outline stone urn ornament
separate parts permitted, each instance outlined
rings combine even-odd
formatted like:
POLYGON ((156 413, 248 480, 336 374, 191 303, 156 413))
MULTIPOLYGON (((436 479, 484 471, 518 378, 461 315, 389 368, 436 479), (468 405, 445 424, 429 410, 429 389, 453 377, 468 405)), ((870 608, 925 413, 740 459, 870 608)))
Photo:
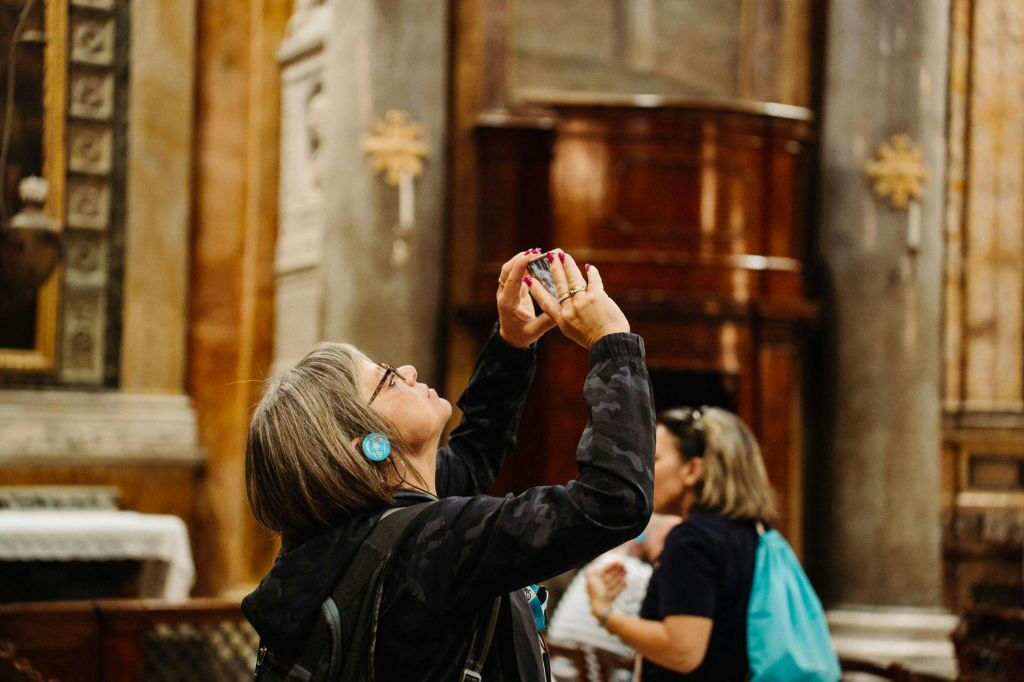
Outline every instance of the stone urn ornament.
POLYGON ((61 227, 58 221, 44 214, 43 210, 49 191, 49 183, 42 177, 30 176, 22 179, 18 187, 23 208, 0 231, 0 274, 7 283, 19 289, 34 290, 47 281, 60 261, 62 250, 61 227))

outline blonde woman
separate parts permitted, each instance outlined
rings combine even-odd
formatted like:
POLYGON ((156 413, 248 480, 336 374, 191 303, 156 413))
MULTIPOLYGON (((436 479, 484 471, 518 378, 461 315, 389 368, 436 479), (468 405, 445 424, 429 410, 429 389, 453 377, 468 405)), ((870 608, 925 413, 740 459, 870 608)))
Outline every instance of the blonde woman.
POLYGON ((758 444, 747 426, 734 414, 718 408, 680 408, 661 413, 656 429, 655 512, 679 514, 686 518, 668 534, 638 617, 616 612, 612 604, 623 585, 624 571, 614 564, 588 572, 587 586, 593 613, 605 628, 643 656, 642 682, 688 680, 741 681, 747 678, 747 614, 759 537, 756 525, 774 517, 773 495, 758 444))
POLYGON ((459 405, 464 417, 444 446, 440 441, 452 406, 418 379, 415 367, 376 363, 349 345, 323 343, 268 387, 251 420, 246 460, 247 491, 254 514, 263 525, 282 535, 282 550, 269 574, 242 605, 267 650, 256 679, 374 679, 379 682, 478 679, 494 682, 547 680, 547 667, 527 587, 584 562, 640 533, 650 516, 653 484, 654 416, 642 341, 604 289, 596 267, 583 274, 567 253, 530 251, 519 254, 502 267, 497 289, 498 324, 483 349, 459 405), (505 456, 513 449, 518 422, 535 369, 535 342, 556 324, 565 336, 589 350, 591 366, 583 390, 590 416, 576 452, 579 476, 567 485, 540 487, 502 498, 487 495, 505 456), (294 671, 331 609, 324 599, 346 585, 349 565, 360 560, 377 530, 416 505, 422 505, 401 535, 386 549, 368 646, 354 647, 351 639, 298 674, 294 671), (556 299, 525 273, 528 262, 547 257, 559 295, 556 299), (470 675, 467 653, 476 634, 493 630, 493 638, 470 675), (532 295, 544 312, 535 316, 532 295), (476 626, 481 615, 496 617, 476 626))

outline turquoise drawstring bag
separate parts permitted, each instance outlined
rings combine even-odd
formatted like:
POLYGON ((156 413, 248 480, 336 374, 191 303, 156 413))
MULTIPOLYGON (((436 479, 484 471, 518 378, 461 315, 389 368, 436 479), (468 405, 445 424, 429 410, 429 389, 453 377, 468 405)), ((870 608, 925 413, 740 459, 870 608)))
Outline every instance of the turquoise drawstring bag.
POLYGON ((832 644, 823 608, 804 571, 785 539, 775 530, 766 530, 758 523, 760 537, 756 555, 753 583, 748 609, 747 642, 751 682, 836 682, 842 677, 838 659, 832 644))

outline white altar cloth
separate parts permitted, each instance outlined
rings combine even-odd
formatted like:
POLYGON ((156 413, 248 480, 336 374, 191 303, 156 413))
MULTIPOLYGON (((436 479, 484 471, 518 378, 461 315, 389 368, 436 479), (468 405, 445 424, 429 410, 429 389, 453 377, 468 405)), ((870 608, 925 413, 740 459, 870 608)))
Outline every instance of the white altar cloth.
POLYGON ((160 598, 177 601, 185 600, 194 581, 195 573, 187 529, 182 519, 176 516, 105 510, 0 510, 0 560, 139 560, 143 562, 139 596, 160 598))

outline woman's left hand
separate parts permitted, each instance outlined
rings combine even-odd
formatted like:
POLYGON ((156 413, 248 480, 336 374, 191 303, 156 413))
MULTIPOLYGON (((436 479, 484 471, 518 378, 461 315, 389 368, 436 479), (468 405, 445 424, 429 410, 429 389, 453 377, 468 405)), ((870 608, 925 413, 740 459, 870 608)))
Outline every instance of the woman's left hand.
POLYGON ((536 342, 545 333, 555 326, 555 322, 546 314, 536 315, 528 287, 523 283, 528 264, 540 255, 540 249, 532 249, 518 254, 504 264, 499 277, 499 284, 496 296, 501 337, 509 344, 518 348, 525 348, 536 342))
POLYGON ((599 567, 591 566, 586 569, 585 573, 587 593, 590 600, 592 611, 596 614, 607 610, 618 595, 625 588, 626 578, 626 570, 624 565, 616 560, 599 567))

